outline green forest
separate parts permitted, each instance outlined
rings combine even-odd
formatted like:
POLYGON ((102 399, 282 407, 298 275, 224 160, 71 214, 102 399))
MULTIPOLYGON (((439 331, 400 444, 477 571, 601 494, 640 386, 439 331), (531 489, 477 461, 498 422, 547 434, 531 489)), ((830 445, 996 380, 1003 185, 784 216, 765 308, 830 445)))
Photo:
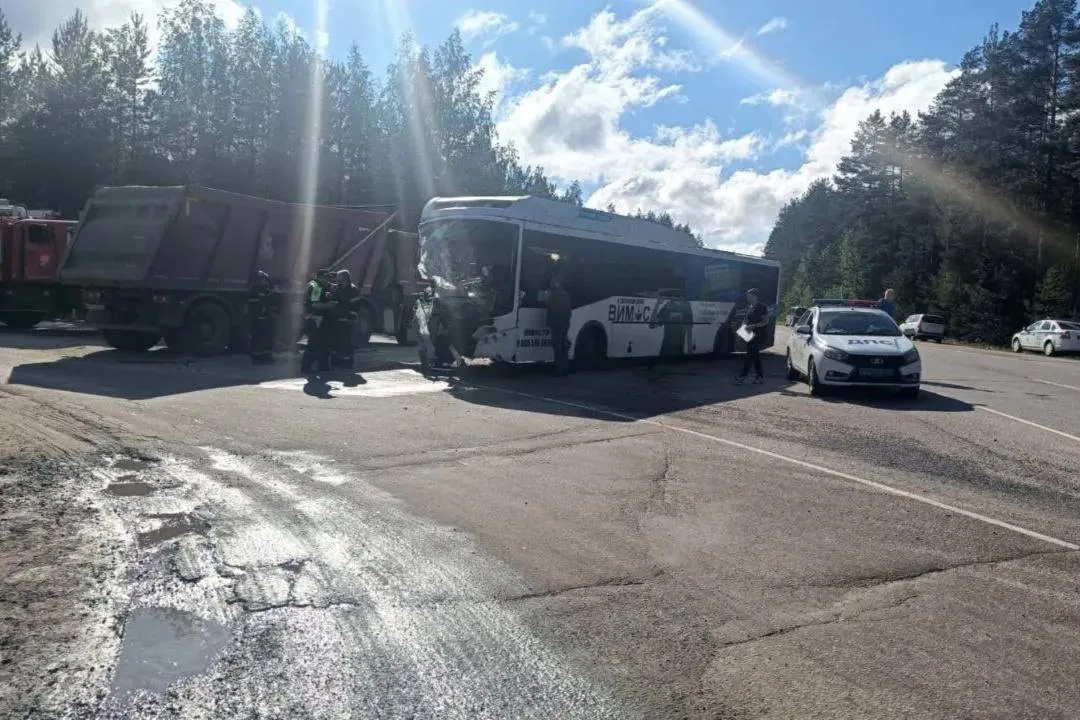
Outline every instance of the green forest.
POLYGON ((946 316, 952 337, 977 342, 1002 343, 1029 321, 1044 316, 1075 318, 1080 308, 1080 21, 1075 0, 1042 0, 1024 14, 1015 32, 992 27, 980 44, 963 56, 958 73, 923 114, 885 117, 876 113, 863 121, 834 178, 816 183, 782 210, 764 253, 781 263, 784 305, 804 304, 814 296, 879 297, 885 287, 895 288, 900 313, 933 312, 946 316))
MULTIPOLYGON (((411 37, 401 37, 393 62, 379 79, 355 44, 341 59, 323 59, 303 37, 283 22, 269 28, 252 9, 232 31, 205 0, 185 0, 156 19, 162 32, 158 48, 150 47, 147 19, 134 14, 123 26, 95 32, 79 11, 55 30, 49 48, 25 47, 0 12, 0 196, 33 208, 49 208, 75 218, 96 185, 191 183, 292 202, 303 200, 304 178, 314 178, 317 203, 399 206, 406 226, 414 225, 424 202, 433 195, 533 194, 582 204, 582 194, 577 182, 558 189, 541 168, 523 165, 513 148, 497 140, 492 113, 494 98, 480 91, 481 76, 456 31, 436 49, 419 48, 411 37)), ((668 214, 638 211, 641 216, 669 226, 678 226, 668 214)))

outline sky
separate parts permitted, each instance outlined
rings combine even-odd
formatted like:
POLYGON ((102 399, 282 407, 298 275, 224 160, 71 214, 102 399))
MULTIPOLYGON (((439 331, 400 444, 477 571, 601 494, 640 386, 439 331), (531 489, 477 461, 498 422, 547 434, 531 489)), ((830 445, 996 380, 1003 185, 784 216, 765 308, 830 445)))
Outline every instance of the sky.
MULTIPOLYGON (((906 0, 900 4, 871 0, 609 0, 557 0, 532 6, 506 0, 255 0, 256 9, 267 19, 285 15, 331 55, 341 55, 352 42, 358 43, 373 69, 389 64, 399 34, 409 29, 422 44, 438 44, 456 27, 483 73, 485 89, 495 92, 499 139, 513 143, 525 163, 542 166, 559 184, 580 180, 589 206, 602 208, 613 202, 619 212, 666 211, 698 232, 710 246, 758 254, 782 206, 802 193, 814 180, 832 175, 859 122, 876 109, 886 112, 924 110, 951 77, 963 53, 978 44, 994 21, 1011 30, 1033 2, 1017 0, 906 0)), ((179 0, 12 0, 3 11, 28 43, 47 40, 55 26, 80 6, 94 27, 116 25, 135 10, 150 18, 179 0)), ((231 25, 244 10, 243 0, 208 0, 231 25)))

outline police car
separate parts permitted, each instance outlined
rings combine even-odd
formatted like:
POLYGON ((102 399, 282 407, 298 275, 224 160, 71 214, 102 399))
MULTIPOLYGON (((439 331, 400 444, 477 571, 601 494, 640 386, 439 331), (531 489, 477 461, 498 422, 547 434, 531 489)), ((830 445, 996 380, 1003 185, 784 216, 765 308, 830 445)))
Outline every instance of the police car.
POLYGON ((873 301, 830 301, 812 307, 797 321, 788 341, 786 357, 788 379, 795 380, 806 378, 812 395, 820 395, 831 387, 881 387, 898 388, 906 397, 915 398, 919 395, 921 372, 921 358, 912 341, 905 337, 894 320, 886 313, 875 308, 873 301))

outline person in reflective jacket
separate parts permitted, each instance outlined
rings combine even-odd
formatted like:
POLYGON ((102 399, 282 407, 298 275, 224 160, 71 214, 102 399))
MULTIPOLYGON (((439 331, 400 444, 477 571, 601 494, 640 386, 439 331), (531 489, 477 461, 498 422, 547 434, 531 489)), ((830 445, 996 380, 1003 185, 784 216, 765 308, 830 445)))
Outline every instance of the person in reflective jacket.
POLYGON ((308 286, 304 301, 305 307, 305 329, 307 341, 302 358, 301 373, 306 374, 316 373, 316 365, 320 371, 328 371, 331 367, 329 353, 330 348, 328 340, 329 324, 328 316, 333 307, 328 297, 329 279, 329 270, 320 270, 308 286))
POLYGON ((250 346, 250 354, 253 365, 268 364, 273 362, 274 337, 274 328, 277 311, 277 299, 269 274, 259 270, 255 277, 248 302, 248 310, 250 346))
POLYGON ((332 367, 339 369, 352 370, 354 365, 354 327, 358 317, 359 291, 352 282, 349 271, 343 269, 337 273, 337 281, 330 297, 334 306, 332 313, 332 323, 328 330, 330 334, 332 367))

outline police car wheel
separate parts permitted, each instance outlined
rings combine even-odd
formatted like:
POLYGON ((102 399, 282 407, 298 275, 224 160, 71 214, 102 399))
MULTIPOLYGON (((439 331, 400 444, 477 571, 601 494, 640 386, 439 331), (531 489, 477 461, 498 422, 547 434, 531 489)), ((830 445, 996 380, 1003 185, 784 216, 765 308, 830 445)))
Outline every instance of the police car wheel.
POLYGON ((791 358, 790 351, 788 351, 786 355, 786 361, 787 379, 794 382, 800 378, 800 372, 793 366, 791 358))
POLYGON ((1050 357, 1055 354, 1055 349, 1053 344, 1051 341, 1047 341, 1044 345, 1043 350, 1045 356, 1050 357))
POLYGON ((824 394, 825 389, 818 380, 816 368, 813 359, 808 360, 807 375, 807 382, 809 386, 810 394, 814 396, 820 396, 824 394))

